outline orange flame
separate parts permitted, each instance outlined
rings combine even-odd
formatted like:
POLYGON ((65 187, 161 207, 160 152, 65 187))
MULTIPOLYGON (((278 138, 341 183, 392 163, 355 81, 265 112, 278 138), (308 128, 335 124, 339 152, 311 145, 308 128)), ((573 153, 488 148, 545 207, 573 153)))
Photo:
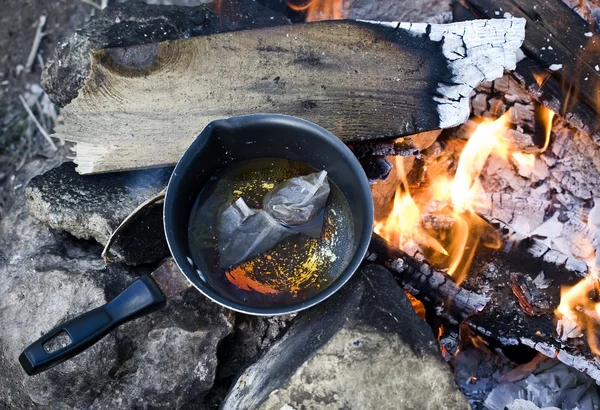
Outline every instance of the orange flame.
POLYGON ((557 332, 565 339, 579 336, 579 331, 585 331, 590 350, 596 355, 600 355, 600 346, 596 332, 600 324, 600 303, 592 299, 593 294, 598 294, 600 288, 600 284, 597 270, 593 270, 592 273, 572 287, 565 287, 561 289, 561 297, 560 304, 554 312, 559 319, 557 327, 557 332))
POLYGON ((412 295, 410 293, 405 291, 405 295, 406 295, 416 313, 421 319, 426 320, 426 311, 425 307, 422 302, 417 299, 412 295))
POLYGON ((444 248, 439 242, 425 232, 420 225, 421 216, 421 212, 408 190, 408 184, 404 168, 403 157, 395 157, 400 183, 397 187, 391 212, 386 218, 375 225, 374 231, 391 243, 399 247, 411 239, 420 245, 430 247, 445 255, 449 255, 444 248))
POLYGON ((549 146, 552 129, 553 121, 555 114, 552 110, 542 106, 542 120, 544 123, 545 137, 545 141, 543 146, 540 152, 544 152, 549 146))
POLYGON ((493 153, 506 159, 508 155, 508 148, 503 136, 507 128, 508 113, 495 121, 488 121, 481 123, 470 137, 461 154, 456 173, 453 179, 444 175, 437 177, 429 192, 431 196, 421 208, 410 194, 402 158, 397 156, 396 162, 400 183, 397 189, 392 210, 388 216, 376 224, 375 232, 393 244, 401 247, 411 240, 422 246, 428 260, 439 269, 444 269, 459 284, 465 279, 476 250, 480 243, 489 247, 496 248, 500 246, 500 241, 496 232, 482 219, 475 213, 476 209, 480 210, 489 205, 483 199, 485 193, 478 178, 488 157, 493 153), (443 217, 451 222, 442 229, 426 230, 422 221, 423 211, 428 204, 435 203, 445 203, 443 217))
POLYGON ((549 73, 539 73, 533 72, 532 74, 539 88, 542 88, 544 83, 550 78, 551 74, 549 73))
POLYGON ((506 131, 508 114, 505 114, 497 120, 493 121, 486 121, 479 125, 469 140, 462 152, 455 177, 451 189, 451 197, 454 207, 463 210, 474 210, 475 206, 481 204, 477 202, 477 198, 483 191, 478 179, 488 157, 493 151, 498 155, 507 159, 508 152, 508 148, 502 137, 506 131))
POLYGON ((315 21, 344 19, 348 17, 348 6, 345 0, 310 0, 307 2, 299 4, 297 0, 288 0, 287 6, 294 11, 306 11, 305 21, 310 22, 315 21))

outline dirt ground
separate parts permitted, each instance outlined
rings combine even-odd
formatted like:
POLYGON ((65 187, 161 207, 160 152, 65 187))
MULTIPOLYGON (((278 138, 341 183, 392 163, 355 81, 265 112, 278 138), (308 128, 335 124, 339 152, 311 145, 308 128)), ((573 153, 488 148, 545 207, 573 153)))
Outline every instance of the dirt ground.
POLYGON ((40 16, 46 15, 45 33, 38 51, 43 61, 48 60, 59 41, 69 35, 97 10, 79 0, 0 0, 0 216, 9 204, 15 185, 14 176, 18 169, 32 157, 40 153, 40 148, 43 144, 43 138, 28 119, 27 114, 18 97, 38 85, 42 69, 40 61, 36 58, 30 73, 24 69, 32 46, 40 16))
POLYGON ((33 41, 40 16, 46 15, 47 19, 45 27, 46 34, 43 39, 40 48, 40 54, 45 61, 50 57, 54 48, 58 41, 71 33, 89 17, 94 10, 92 6, 83 3, 79 0, 0 0, 0 84, 0 114, 3 118, 11 108, 16 106, 18 94, 22 93, 27 84, 39 83, 41 68, 36 59, 31 73, 19 72, 20 66, 25 66, 33 41))

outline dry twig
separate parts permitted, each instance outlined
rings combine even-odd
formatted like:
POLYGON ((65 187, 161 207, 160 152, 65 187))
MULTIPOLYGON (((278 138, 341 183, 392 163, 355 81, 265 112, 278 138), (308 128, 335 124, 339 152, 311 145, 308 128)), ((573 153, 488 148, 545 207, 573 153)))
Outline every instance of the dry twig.
POLYGON ((52 150, 55 151, 57 150, 57 147, 48 133, 42 126, 37 119, 33 113, 22 95, 19 95, 19 98, 23 106, 27 112, 29 116, 33 121, 36 126, 40 132, 48 142, 51 146, 52 150))
POLYGON ((43 70, 45 65, 42 55, 39 53, 38 52, 37 57, 38 63, 40 67, 40 70, 43 70))
POLYGON ((102 10, 106 8, 108 4, 108 0, 101 0, 100 4, 97 3, 91 0, 81 0, 81 2, 82 2, 89 5, 94 7, 100 10, 102 10))
POLYGON ((45 24, 46 24, 47 16, 43 15, 40 17, 33 42, 25 67, 26 72, 30 72, 33 66, 41 41, 45 34, 43 31, 45 24))

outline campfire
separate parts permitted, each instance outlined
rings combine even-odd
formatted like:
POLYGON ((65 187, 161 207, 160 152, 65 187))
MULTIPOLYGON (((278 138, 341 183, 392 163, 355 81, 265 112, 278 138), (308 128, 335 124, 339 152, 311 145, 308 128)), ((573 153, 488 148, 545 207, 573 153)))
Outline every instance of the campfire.
MULTIPOLYGON (((497 249, 500 245, 500 239, 494 235, 494 230, 476 213, 491 209, 491 205, 481 185, 479 177, 489 156, 493 155, 508 161, 509 149, 502 136, 506 131, 506 114, 497 120, 482 122, 468 139, 462 150, 453 177, 440 168, 441 174, 433 175, 424 170, 427 180, 423 180, 412 192, 407 179, 402 158, 395 159, 400 181, 395 193, 392 210, 389 215, 376 224, 375 232, 404 251, 414 249, 413 243, 421 247, 421 251, 436 268, 444 270, 459 284, 465 279, 478 246, 481 245, 497 249)), ((516 152, 511 155, 525 155, 520 152, 516 152)), ((423 166, 427 170, 427 160, 423 166)))
MULTIPOLYGON (((445 132, 431 145, 423 147, 417 157, 394 156, 387 159, 395 168, 385 181, 377 181, 373 187, 373 193, 380 208, 374 231, 390 245, 448 275, 458 286, 484 266, 472 267, 473 259, 496 253, 522 235, 538 238, 551 247, 546 254, 557 253, 545 260, 559 265, 577 259, 585 262, 585 268, 579 263, 579 272, 588 274, 582 279, 571 280, 574 284, 560 286, 561 281, 544 278, 544 269, 539 272, 525 271, 510 274, 511 288, 519 306, 527 316, 543 316, 557 326, 550 338, 569 344, 576 340, 576 351, 589 350, 588 360, 599 354, 600 304, 599 259, 596 255, 600 219, 595 198, 576 204, 584 209, 575 216, 570 212, 573 202, 565 203, 563 197, 553 201, 551 192, 557 184, 548 181, 548 171, 561 157, 559 148, 568 132, 580 138, 594 137, 595 133, 580 124, 574 126, 588 132, 566 131, 573 126, 558 118, 556 111, 567 117, 579 115, 584 109, 572 108, 582 104, 576 86, 563 87, 563 105, 548 104, 551 108, 534 101, 512 77, 508 76, 493 84, 482 87, 472 100, 475 121, 450 132, 445 132), (550 286, 560 287, 560 297, 555 300, 554 311, 546 301, 537 300, 545 309, 536 309, 535 298, 548 299, 543 293, 550 286), (561 222, 554 223, 562 212, 567 224, 577 225, 575 232, 563 228, 561 222), (537 207, 540 200, 545 204, 532 219, 530 207, 537 207), (520 203, 511 204, 507 194, 520 198, 520 203), (502 209, 506 204, 511 207, 509 215, 502 209)), ((301 7, 290 5, 293 10, 308 10, 307 21, 319 20, 316 10, 324 10, 323 4, 314 0, 301 7)), ((530 73, 539 91, 552 79, 552 72, 541 72, 533 68, 530 73)), ((541 342, 528 345, 551 357, 559 357, 565 353, 559 348, 541 349, 541 342)), ((413 307, 425 319, 423 304, 413 297, 413 307)), ((477 346, 482 345, 470 331, 463 336, 477 346)), ((481 281, 473 278, 466 286, 482 289, 481 281)), ((543 335, 539 330, 530 329, 533 341, 543 335)), ((442 351, 449 361, 452 356, 443 342, 442 351)), ((439 324, 438 340, 445 335, 445 327, 439 324)), ((335 12, 324 12, 325 18, 338 18, 335 12)), ((417 295, 425 289, 416 288, 412 292, 417 295)), ((403 138, 397 142, 405 144, 408 138, 403 138)), ((500 329, 499 340, 506 333, 500 329)), ((344 6, 335 4, 339 11, 344 6)), ((325 9, 336 3, 329 2, 325 9)))
MULTIPOLYGON (((434 341, 433 361, 452 373, 460 392, 449 402, 493 410, 542 408, 551 403, 567 408, 592 408, 600 399, 592 385, 600 382, 600 202, 600 120, 596 92, 600 84, 599 40, 590 3, 569 6, 558 0, 530 3, 520 0, 456 0, 445 24, 381 21, 359 14, 358 0, 289 0, 274 7, 218 0, 203 10, 203 23, 181 23, 179 11, 171 9, 172 28, 143 32, 144 39, 93 38, 64 45, 46 68, 43 88, 62 111, 54 136, 69 141, 73 165, 34 179, 27 191, 31 215, 57 229, 102 243, 104 261, 157 268, 142 280, 151 297, 138 311, 158 309, 194 287, 231 311, 222 314, 234 335, 214 349, 216 387, 206 394, 225 408, 286 408, 297 399, 285 389, 300 380, 315 398, 320 391, 310 389, 314 362, 341 358, 335 373, 353 374, 356 360, 345 357, 365 345, 379 352, 376 367, 386 362, 398 365, 386 345, 417 358, 434 341), (354 258, 336 236, 350 237, 352 209, 341 215, 327 213, 326 195, 315 213, 325 220, 317 228, 331 242, 319 259, 309 256, 322 243, 312 227, 307 256, 292 248, 284 255, 290 266, 281 269, 273 244, 239 240, 243 229, 233 230, 225 242, 232 258, 215 288, 193 250, 183 264, 172 241, 178 229, 163 230, 163 219, 174 218, 164 192, 166 180, 147 182, 152 168, 175 165, 182 155, 219 146, 193 173, 198 176, 254 149, 260 135, 235 146, 239 116, 249 114, 286 114, 314 122, 346 143, 367 192, 370 183, 375 212, 371 242, 367 236, 353 278, 313 304, 312 299, 335 284, 338 277, 320 277, 316 268, 354 258), (93 203, 81 207, 92 235, 69 223, 75 210, 54 204, 52 193, 63 191, 64 171, 74 182, 128 175, 132 169, 143 184, 126 177, 106 185, 125 184, 123 191, 145 192, 123 215, 102 216, 93 203), (223 357, 239 348, 248 326, 272 326, 240 314, 295 313, 310 308, 289 318, 272 338, 264 337, 252 355, 223 357), (144 256, 131 257, 130 247, 144 243, 144 256), (387 333, 401 334, 409 352, 387 333), (218 289, 225 289, 236 297, 231 305, 218 289), (244 246, 249 249, 241 259, 234 253, 244 246), (286 352, 299 352, 290 366, 286 352), (305 284, 316 287, 303 295, 305 284), (265 254, 261 264, 251 258, 265 254)), ((280 224, 263 208, 263 198, 277 198, 308 177, 315 189, 346 196, 344 184, 354 185, 326 162, 301 175, 289 172, 286 185, 273 176, 249 199, 238 185, 228 210, 231 220, 258 214, 280 230, 280 224)), ((130 22, 122 9, 106 8, 103 36, 130 22)), ((329 145, 304 146, 299 124, 298 138, 280 149, 319 157, 329 145)), ((199 248, 217 237, 198 220, 199 248)), ((52 347, 56 335, 39 341, 39 352, 52 354, 65 346, 52 347)), ((30 375, 51 368, 43 362, 39 371, 25 353, 19 360, 30 375)), ((167 188, 190 177, 179 162, 167 188)), ((298 225, 295 235, 310 226, 310 218, 298 225)), ((187 201, 200 194, 184 191, 187 201)), ((287 230, 276 244, 292 236, 287 230)), ((66 331, 66 347, 73 343, 66 331)), ((187 373, 201 374, 198 366, 187 373)))

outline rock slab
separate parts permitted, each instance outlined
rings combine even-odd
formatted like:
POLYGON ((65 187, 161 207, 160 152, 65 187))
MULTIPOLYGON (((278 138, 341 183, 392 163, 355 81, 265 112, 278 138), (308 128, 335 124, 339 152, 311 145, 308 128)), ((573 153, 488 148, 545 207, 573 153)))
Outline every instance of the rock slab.
MULTIPOLYGON (((31 215, 54 229, 67 232, 80 239, 93 240, 104 245, 112 233, 127 216, 144 201, 154 196, 166 187, 171 174, 171 168, 116 173, 91 176, 82 176, 77 173, 73 163, 66 163, 34 178, 26 188, 27 201, 31 215)), ((134 265, 155 262, 169 255, 169 251, 164 233, 162 218, 162 204, 157 204, 150 207, 126 229, 119 236, 111 251, 124 263, 134 265)))
POLYGON ((240 375, 222 406, 223 410, 244 409, 301 409, 305 408, 336 409, 379 409, 384 408, 407 409, 470 409, 468 402, 456 386, 450 369, 441 356, 438 345, 428 325, 417 316, 404 293, 397 285, 388 270, 371 264, 334 296, 300 316, 280 341, 274 344, 253 364, 240 375))
MULTIPOLYGON (((193 291, 170 301, 165 309, 122 326, 77 357, 41 374, 30 377, 19 367, 18 356, 25 347, 56 326, 113 298, 146 269, 128 267, 121 264, 106 264, 100 259, 101 246, 89 241, 76 240, 73 236, 54 231, 29 215, 22 189, 13 208, 0 223, 0 361, 0 408, 23 409, 142 409, 202 407, 207 393, 213 385, 217 364, 217 345, 233 330, 232 314, 193 291)), ((47 167, 52 164, 31 163, 22 172, 36 172, 42 166, 47 167)))

